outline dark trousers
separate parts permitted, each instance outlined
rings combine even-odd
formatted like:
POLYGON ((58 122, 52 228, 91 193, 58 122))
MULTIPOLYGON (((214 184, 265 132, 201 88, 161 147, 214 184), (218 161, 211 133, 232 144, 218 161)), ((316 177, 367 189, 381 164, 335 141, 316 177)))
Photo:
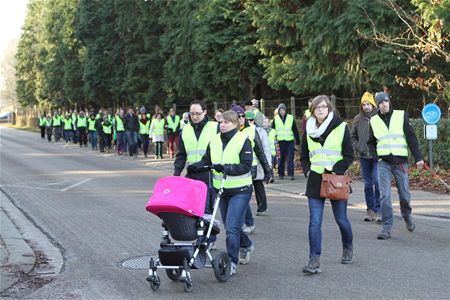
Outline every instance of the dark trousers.
POLYGON ((43 139, 45 139, 45 134, 46 128, 47 127, 43 126, 38 127, 40 128, 40 132, 42 140, 43 139))
POLYGON ((281 178, 285 176, 285 163, 287 163, 287 170, 288 176, 294 176, 294 141, 279 141, 280 152, 280 156, 278 166, 278 174, 281 178))
POLYGON ((128 143, 129 156, 137 155, 137 133, 129 130, 127 130, 126 133, 127 145, 128 143))
POLYGON ((100 152, 104 152, 105 145, 104 140, 104 136, 102 131, 97 131, 97 135, 99 148, 100 152))
POLYGON ((84 144, 86 147, 87 145, 87 134, 86 129, 85 127, 81 127, 79 128, 78 129, 79 137, 79 141, 80 147, 84 144))
POLYGON ((149 141, 149 135, 147 134, 142 134, 141 133, 140 138, 142 145, 143 152, 146 157, 148 153, 149 141))
POLYGON ((55 141, 58 142, 59 142, 59 141, 61 137, 61 126, 56 126, 55 128, 54 126, 55 132, 55 141))
POLYGON ((163 157, 162 150, 163 146, 163 142, 155 142, 156 145, 155 154, 157 157, 161 158, 163 157))
POLYGON ((52 127, 46 127, 47 138, 49 142, 51 142, 52 132, 53 128, 52 130, 52 127))
POLYGON ((105 147, 109 150, 110 149, 111 149, 112 134, 103 134, 104 146, 105 147))
POLYGON ((266 210, 267 210, 267 199, 265 191, 265 186, 264 188, 263 180, 253 180, 253 186, 254 188, 257 205, 257 212, 262 212, 266 210))
POLYGON ((71 130, 64 130, 64 139, 66 143, 68 143, 73 139, 72 136, 73 131, 71 130))

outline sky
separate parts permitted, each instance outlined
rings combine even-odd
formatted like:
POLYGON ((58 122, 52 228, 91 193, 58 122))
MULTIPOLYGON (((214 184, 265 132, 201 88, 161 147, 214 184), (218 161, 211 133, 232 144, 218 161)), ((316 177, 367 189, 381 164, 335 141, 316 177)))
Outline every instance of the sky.
POLYGON ((21 28, 25 19, 26 11, 28 0, 0 0, 0 57, 3 57, 3 54, 6 48, 12 39, 19 39, 21 32, 21 28))

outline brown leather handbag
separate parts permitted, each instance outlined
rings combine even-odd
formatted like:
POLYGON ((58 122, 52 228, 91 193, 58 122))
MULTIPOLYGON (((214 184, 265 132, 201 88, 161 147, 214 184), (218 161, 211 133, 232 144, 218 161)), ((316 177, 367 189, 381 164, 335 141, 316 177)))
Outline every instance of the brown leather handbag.
POLYGON ((352 182, 350 176, 346 175, 341 175, 322 173, 322 179, 320 191, 320 197, 332 200, 343 200, 345 201, 349 199, 349 195, 351 191, 350 183, 352 182))

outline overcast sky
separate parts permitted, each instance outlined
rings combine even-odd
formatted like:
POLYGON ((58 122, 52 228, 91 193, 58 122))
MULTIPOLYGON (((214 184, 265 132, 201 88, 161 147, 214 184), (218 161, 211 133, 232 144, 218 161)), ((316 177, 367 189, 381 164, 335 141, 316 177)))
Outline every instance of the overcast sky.
POLYGON ((0 57, 2 57, 5 49, 9 43, 13 39, 18 39, 20 36, 22 26, 25 18, 26 12, 26 7, 29 0, 0 0, 0 57))

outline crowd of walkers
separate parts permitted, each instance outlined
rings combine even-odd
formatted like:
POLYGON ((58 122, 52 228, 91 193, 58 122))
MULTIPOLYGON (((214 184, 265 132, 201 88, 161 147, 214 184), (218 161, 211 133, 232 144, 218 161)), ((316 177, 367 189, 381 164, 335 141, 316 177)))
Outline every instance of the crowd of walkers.
MULTIPOLYGON (((264 184, 274 182, 273 169, 278 173, 277 180, 294 180, 294 151, 300 151, 301 168, 307 180, 305 194, 308 199, 310 217, 309 224, 309 260, 302 272, 309 274, 321 273, 320 258, 322 250, 322 224, 325 199, 321 197, 322 173, 345 175, 355 158, 359 161, 364 179, 364 188, 367 211, 364 221, 373 222, 382 225, 376 238, 383 240, 390 238, 394 220, 391 197, 391 179, 393 175, 399 193, 401 214, 409 232, 416 230, 411 214, 408 174, 408 147, 413 155, 417 166, 423 165, 419 144, 406 112, 393 109, 389 95, 387 91, 374 94, 366 93, 361 98, 360 112, 353 121, 351 128, 338 116, 335 108, 327 96, 321 95, 311 99, 302 119, 300 135, 293 115, 287 113, 285 104, 279 104, 271 120, 259 110, 259 101, 255 99, 238 105, 234 104, 229 110, 217 109, 212 120, 208 115, 205 103, 201 101, 192 101, 188 111, 180 117, 173 108, 166 117, 158 110, 152 117, 143 106, 137 115, 130 106, 126 114, 121 109, 113 116, 106 109, 96 113, 91 111, 87 117, 82 110, 38 117, 42 139, 52 140, 52 133, 56 142, 62 139, 67 143, 79 143, 80 147, 87 146, 88 140, 92 149, 109 153, 114 148, 118 155, 128 154, 135 159, 140 151, 148 158, 150 142, 154 144, 155 159, 162 159, 165 142, 169 158, 175 158, 173 176, 180 176, 185 168, 187 177, 205 182, 209 186, 205 214, 211 214, 215 197, 225 173, 224 189, 220 204, 220 210, 226 231, 226 247, 231 259, 232 274, 236 273, 238 264, 247 264, 255 247, 249 236, 256 228, 250 204, 251 196, 254 190, 257 203, 256 216, 264 216, 269 214, 264 184), (205 166, 213 166, 212 172, 205 166)), ((341 264, 350 264, 353 260, 353 239, 352 228, 347 215, 347 199, 330 200, 335 220, 340 230, 342 245, 341 264)))

